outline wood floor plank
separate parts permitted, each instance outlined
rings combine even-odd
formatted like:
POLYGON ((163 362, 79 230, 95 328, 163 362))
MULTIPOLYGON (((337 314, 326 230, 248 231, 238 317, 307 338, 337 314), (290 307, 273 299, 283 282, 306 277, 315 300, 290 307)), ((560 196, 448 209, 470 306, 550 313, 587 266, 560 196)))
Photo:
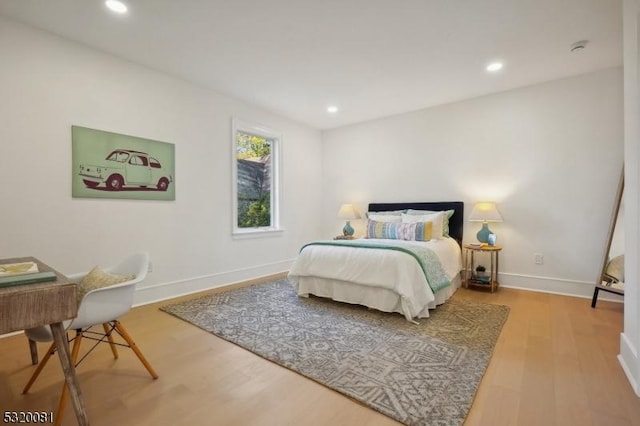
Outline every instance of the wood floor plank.
MULTIPOLYGON (((153 380, 132 352, 123 348, 115 361, 107 345, 99 348, 78 367, 78 374, 92 425, 312 425, 358 425, 391 426, 399 423, 319 384, 268 361, 159 310, 163 302, 134 309, 121 320, 160 377, 153 380)), ((590 308, 590 300, 502 288, 494 294, 476 290, 460 289, 454 297, 509 306, 511 310, 466 422, 467 426, 527 425, 640 425, 640 400, 633 392, 617 360, 623 317, 623 304, 599 301, 596 309, 590 308)), ((47 411, 55 409, 63 378, 58 364, 50 362, 28 395, 19 393, 33 371, 26 338, 19 335, 0 339, 0 349, 3 355, 0 365, 0 410, 47 411)), ((65 414, 64 425, 76 425, 71 411, 65 414)), ((40 344, 40 354, 47 348, 40 344)))

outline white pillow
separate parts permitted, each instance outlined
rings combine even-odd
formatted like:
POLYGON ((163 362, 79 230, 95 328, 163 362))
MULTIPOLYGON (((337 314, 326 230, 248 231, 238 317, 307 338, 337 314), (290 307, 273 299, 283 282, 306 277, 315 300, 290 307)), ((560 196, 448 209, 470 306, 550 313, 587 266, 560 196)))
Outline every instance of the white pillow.
POLYGON ((402 214, 402 223, 432 222, 432 239, 443 239, 443 223, 445 215, 445 212, 436 212, 436 213, 425 215, 416 215, 402 214))
POLYGON ((405 213, 408 211, 406 210, 386 210, 382 211, 370 211, 366 214, 377 214, 388 215, 399 216, 403 213, 405 213))
MULTIPOLYGON (((450 236, 449 231, 450 233, 449 224, 449 220, 454 214, 455 210, 452 209, 444 211, 445 215, 443 218, 443 234, 445 238, 450 236)), ((437 213, 438 211, 408 209, 406 213, 409 215, 423 215, 428 214, 437 213)))
POLYGON ((383 222, 401 223, 402 222, 402 218, 400 215, 371 213, 367 213, 367 218, 374 221, 383 222))

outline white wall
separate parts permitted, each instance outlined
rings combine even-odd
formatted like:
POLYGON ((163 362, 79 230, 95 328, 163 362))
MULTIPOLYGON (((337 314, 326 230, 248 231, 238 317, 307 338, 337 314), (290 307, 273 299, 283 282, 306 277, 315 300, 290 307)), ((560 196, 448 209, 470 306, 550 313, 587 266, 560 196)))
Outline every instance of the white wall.
MULTIPOLYGON (((496 200, 506 222, 491 226, 505 248, 501 256, 502 285, 588 295, 597 274, 619 169, 622 163, 622 72, 618 68, 437 107, 320 133, 315 130, 206 89, 3 19, 0 23, 0 56, 3 66, 0 75, 0 139, 1 219, 0 257, 35 255, 69 273, 117 261, 125 252, 149 250, 155 267, 138 295, 138 303, 288 269, 300 246, 309 240, 339 233, 343 223, 335 216, 341 202, 355 202, 363 212, 370 201, 464 200, 468 215, 475 200, 496 200), (73 124, 176 143, 176 202, 74 199, 70 198, 71 154, 70 128, 73 124), (282 222, 287 232, 278 237, 234 241, 231 237, 230 125, 232 116, 270 126, 284 133, 282 222), (533 253, 543 253, 544 265, 533 264, 533 253)), ((479 225, 466 223, 466 241, 472 241, 479 225)))
POLYGON ((107 265, 117 261, 127 253, 144 250, 150 252, 154 269, 136 295, 138 303, 286 270, 302 244, 320 235, 321 135, 318 131, 206 89, 0 18, 0 201, 0 258, 34 255, 65 273, 80 272, 96 264, 107 265), (174 143, 176 156, 176 202, 75 199, 71 197, 71 125, 77 125, 174 143), (231 236, 231 117, 275 128, 283 134, 281 221, 286 231, 277 237, 235 240, 231 236))
POLYGON ((624 331, 621 335, 621 350, 619 359, 636 394, 640 395, 640 358, 639 354, 640 344, 640 292, 637 285, 640 277, 640 266, 638 262, 640 249, 640 198, 639 194, 640 188, 640 0, 624 0, 623 18, 624 38, 624 106, 625 128, 625 241, 625 279, 628 284, 625 289, 624 331))
MULTIPOLYGON (((324 132, 324 236, 337 235, 343 223, 335 217, 341 202, 356 202, 362 213, 369 202, 425 201, 464 200, 466 217, 476 201, 495 200, 504 219, 503 223, 489 225, 505 248, 500 256, 501 285, 590 296, 599 270, 616 188, 623 161, 623 108, 622 69, 616 68, 446 105, 324 132), (543 253, 544 265, 534 265, 534 253, 543 253)), ((480 224, 465 221, 465 241, 474 241, 480 224)))

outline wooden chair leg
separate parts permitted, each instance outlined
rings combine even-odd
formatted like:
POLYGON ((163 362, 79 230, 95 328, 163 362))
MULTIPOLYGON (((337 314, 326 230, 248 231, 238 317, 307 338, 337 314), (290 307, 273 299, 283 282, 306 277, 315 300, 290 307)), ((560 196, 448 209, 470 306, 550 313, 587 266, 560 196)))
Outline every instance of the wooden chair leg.
POLYGON ((30 356, 31 354, 32 365, 37 365, 38 363, 38 351, 36 342, 30 339, 29 338, 30 356))
POLYGON ((68 387, 65 380, 63 387, 58 406, 56 413, 55 421, 54 425, 56 426, 60 426, 62 424, 62 420, 64 412, 66 405, 67 395, 68 391, 68 387))
POLYGON ((56 351, 56 345, 54 341, 50 346, 46 354, 41 361, 37 367, 35 371, 28 382, 21 393, 26 394, 29 390, 51 357, 56 351))
MULTIPOLYGON (((60 426, 62 422, 63 415, 66 405, 68 390, 68 386, 65 380, 59 401, 58 408, 56 414, 55 422, 55 426, 60 426)), ((71 355, 71 360, 74 365, 76 365, 80 348, 80 344, 82 339, 82 334, 80 330, 76 330, 76 337, 75 337, 71 355)))
POLYGON ((114 342, 109 325, 108 323, 103 323, 103 328, 108 340, 114 359, 118 359, 118 355, 117 348, 114 342))
POLYGON ((158 375, 151 366, 135 343, 120 322, 116 320, 114 323, 114 327, 123 338, 128 344, 137 356, 141 362, 145 367, 153 379, 157 379, 158 375))

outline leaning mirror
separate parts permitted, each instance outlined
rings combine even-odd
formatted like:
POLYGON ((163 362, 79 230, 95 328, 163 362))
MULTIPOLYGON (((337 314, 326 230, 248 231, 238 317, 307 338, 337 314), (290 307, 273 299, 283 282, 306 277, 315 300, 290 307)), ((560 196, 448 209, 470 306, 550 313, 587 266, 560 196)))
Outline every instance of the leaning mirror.
POLYGON ((610 224, 609 230, 606 241, 602 264, 598 278, 596 282, 591 306, 595 308, 599 292, 604 291, 615 294, 624 295, 624 224, 623 222, 624 200, 623 194, 624 190, 624 170, 623 170, 619 182, 615 198, 610 224))

